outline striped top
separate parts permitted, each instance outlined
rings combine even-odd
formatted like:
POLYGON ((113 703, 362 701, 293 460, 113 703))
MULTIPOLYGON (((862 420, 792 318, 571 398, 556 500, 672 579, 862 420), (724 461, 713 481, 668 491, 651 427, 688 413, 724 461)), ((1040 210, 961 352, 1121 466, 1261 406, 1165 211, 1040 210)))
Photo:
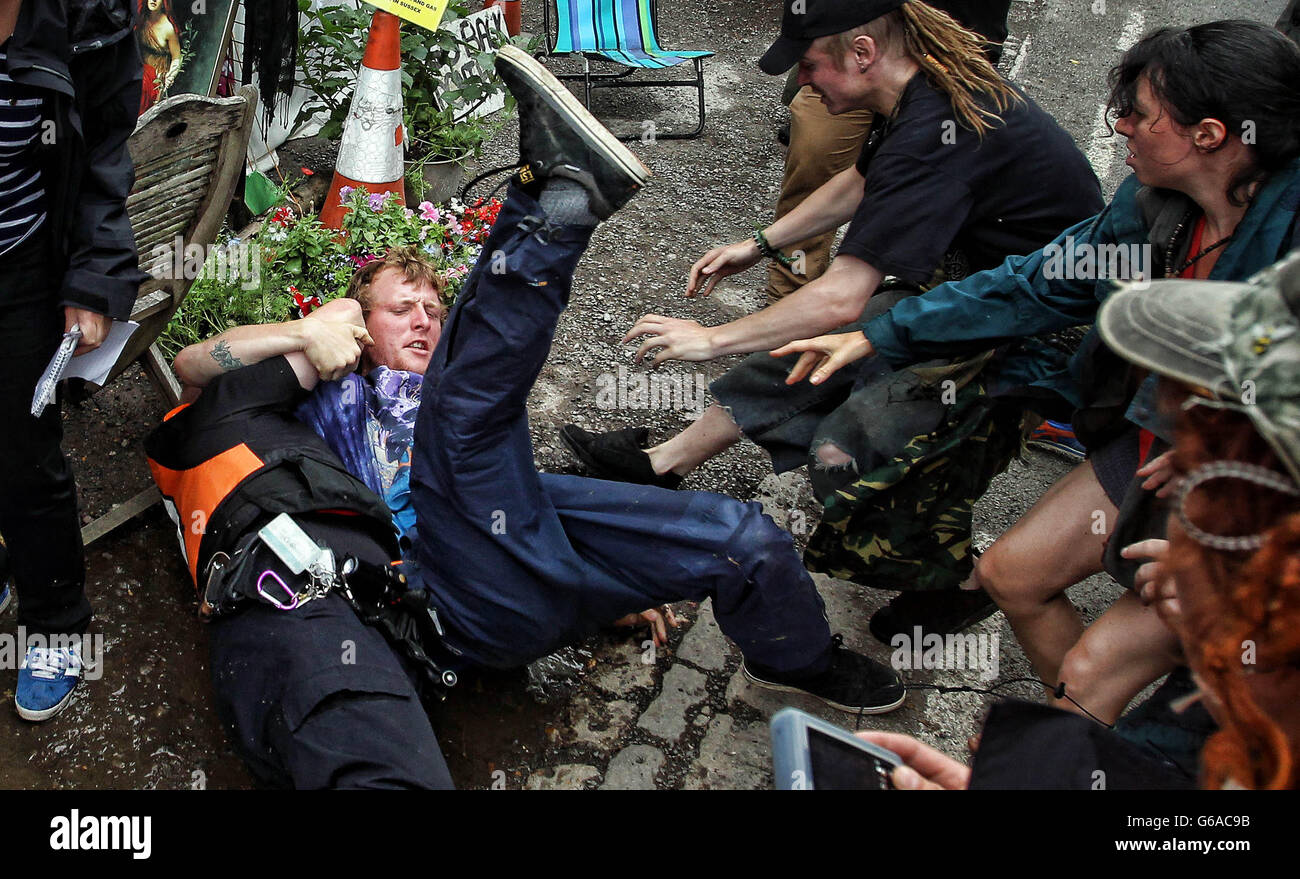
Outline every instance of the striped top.
POLYGON ((0 255, 7 253, 36 231, 46 220, 46 194, 35 152, 42 127, 42 98, 31 89, 13 82, 7 72, 8 39, 0 44, 0 255))

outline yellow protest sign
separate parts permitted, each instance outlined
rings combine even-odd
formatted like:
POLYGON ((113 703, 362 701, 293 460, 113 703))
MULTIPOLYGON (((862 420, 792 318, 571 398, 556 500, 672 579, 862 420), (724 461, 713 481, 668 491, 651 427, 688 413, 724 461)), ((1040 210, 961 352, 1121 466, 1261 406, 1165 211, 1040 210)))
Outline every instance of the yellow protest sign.
POLYGON ((437 29, 448 4, 448 0, 365 0, 368 4, 432 31, 437 29))

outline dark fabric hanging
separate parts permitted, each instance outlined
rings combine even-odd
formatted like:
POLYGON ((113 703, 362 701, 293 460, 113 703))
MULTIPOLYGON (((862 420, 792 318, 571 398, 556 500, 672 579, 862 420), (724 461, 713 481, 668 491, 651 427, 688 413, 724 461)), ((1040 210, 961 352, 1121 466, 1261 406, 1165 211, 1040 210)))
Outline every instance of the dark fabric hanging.
POLYGON ((267 124, 273 119, 278 100, 289 95, 293 91, 298 49, 298 0, 254 0, 244 3, 244 52, 241 78, 244 83, 256 82, 267 124), (257 80, 253 79, 253 70, 257 71, 257 80))

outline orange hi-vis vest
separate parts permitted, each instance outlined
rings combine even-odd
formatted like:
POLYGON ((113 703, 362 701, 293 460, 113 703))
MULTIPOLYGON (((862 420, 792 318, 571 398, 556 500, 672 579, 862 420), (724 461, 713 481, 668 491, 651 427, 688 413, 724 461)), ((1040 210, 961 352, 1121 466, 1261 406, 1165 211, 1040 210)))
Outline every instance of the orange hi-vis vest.
POLYGON ((279 514, 331 513, 355 517, 356 525, 375 537, 396 558, 401 556, 389 510, 381 498, 345 469, 333 451, 311 428, 295 419, 290 408, 240 407, 227 396, 206 393, 194 404, 185 404, 169 412, 145 441, 149 466, 179 533, 181 547, 196 586, 214 552, 231 551, 243 535, 279 514))

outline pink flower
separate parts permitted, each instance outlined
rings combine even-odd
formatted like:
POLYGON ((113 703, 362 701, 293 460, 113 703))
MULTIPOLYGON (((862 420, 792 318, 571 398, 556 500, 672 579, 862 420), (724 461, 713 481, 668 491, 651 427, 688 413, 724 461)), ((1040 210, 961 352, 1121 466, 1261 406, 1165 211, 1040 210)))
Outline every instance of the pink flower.
POLYGON ((425 201, 419 204, 420 215, 422 219, 434 222, 438 222, 442 216, 440 212, 431 202, 425 201))
POLYGON ((408 220, 415 215, 415 212, 409 208, 405 208, 404 211, 404 215, 408 220))

